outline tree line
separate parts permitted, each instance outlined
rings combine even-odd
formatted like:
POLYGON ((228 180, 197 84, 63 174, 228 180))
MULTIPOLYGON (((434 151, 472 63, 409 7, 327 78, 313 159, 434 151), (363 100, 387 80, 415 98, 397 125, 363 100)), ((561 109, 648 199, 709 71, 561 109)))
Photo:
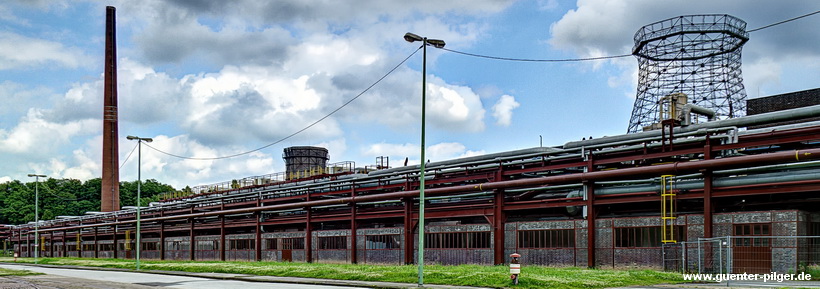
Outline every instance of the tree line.
MULTIPOLYGON (((74 179, 59 179, 50 178, 39 181, 39 220, 52 220, 59 216, 79 216, 91 211, 100 211, 101 178, 90 179, 84 182, 74 179)), ((15 180, 0 184, 0 224, 22 224, 35 220, 35 181, 25 183, 15 180)), ((153 179, 142 181, 141 192, 141 205, 146 206, 151 202, 160 201, 160 194, 177 191, 171 186, 153 179)), ((120 206, 136 206, 137 181, 131 182, 120 182, 120 206)))

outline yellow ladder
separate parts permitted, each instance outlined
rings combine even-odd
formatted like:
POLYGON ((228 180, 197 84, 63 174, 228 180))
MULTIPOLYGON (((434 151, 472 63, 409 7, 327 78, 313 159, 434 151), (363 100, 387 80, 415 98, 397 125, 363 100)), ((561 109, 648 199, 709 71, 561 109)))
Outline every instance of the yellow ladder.
POLYGON ((661 214, 662 228, 662 243, 676 243, 675 234, 675 224, 676 220, 675 211, 675 197, 676 195, 674 189, 674 175, 663 175, 661 178, 661 184, 662 210, 661 214))

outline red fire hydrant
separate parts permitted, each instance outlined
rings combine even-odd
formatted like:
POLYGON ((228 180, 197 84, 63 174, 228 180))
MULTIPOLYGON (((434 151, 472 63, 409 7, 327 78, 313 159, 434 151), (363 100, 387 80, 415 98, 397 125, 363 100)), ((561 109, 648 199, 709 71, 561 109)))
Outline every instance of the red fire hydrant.
POLYGON ((513 259, 510 262, 510 272, 511 276, 510 276, 514 285, 517 285, 519 282, 519 276, 521 267, 519 259, 521 255, 517 253, 514 253, 509 256, 513 259))

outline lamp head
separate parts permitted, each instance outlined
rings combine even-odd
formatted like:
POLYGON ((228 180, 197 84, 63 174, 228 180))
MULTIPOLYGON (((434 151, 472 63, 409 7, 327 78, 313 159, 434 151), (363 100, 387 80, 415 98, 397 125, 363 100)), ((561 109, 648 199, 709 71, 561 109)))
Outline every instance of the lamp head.
POLYGON ((139 138, 135 136, 130 136, 130 135, 126 137, 128 140, 135 140, 139 138))
POLYGON ((404 39, 408 42, 421 41, 425 40, 422 37, 413 33, 412 33, 409 32, 404 35, 404 39))
POLYGON ((428 39, 427 42, 436 48, 442 48, 445 46, 445 42, 443 40, 435 39, 428 39))

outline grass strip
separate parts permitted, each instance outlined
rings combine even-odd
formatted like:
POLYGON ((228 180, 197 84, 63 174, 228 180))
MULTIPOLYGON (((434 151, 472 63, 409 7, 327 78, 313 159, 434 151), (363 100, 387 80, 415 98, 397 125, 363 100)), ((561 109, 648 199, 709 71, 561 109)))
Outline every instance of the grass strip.
MULTIPOLYGON (((577 268, 573 267, 559 268, 524 265, 519 285, 512 287, 509 276, 509 267, 502 265, 495 266, 469 265, 446 266, 442 265, 424 265, 424 280, 426 284, 440 284, 498 288, 600 288, 683 283, 682 274, 649 270, 618 270, 577 268)), ((410 283, 417 283, 417 267, 413 265, 378 265, 269 262, 209 261, 173 261, 141 260, 141 269, 206 273, 220 273, 309 278, 410 283)), ((38 263, 53 265, 68 265, 113 268, 134 269, 134 261, 117 259, 49 258, 41 258, 38 263)), ((31 262, 31 258, 18 258, 18 262, 31 262)), ((0 258, 0 262, 11 262, 11 258, 0 258)))
POLYGON ((26 270, 16 270, 12 269, 0 268, 0 276, 22 276, 39 275, 43 275, 43 273, 34 272, 26 270))

